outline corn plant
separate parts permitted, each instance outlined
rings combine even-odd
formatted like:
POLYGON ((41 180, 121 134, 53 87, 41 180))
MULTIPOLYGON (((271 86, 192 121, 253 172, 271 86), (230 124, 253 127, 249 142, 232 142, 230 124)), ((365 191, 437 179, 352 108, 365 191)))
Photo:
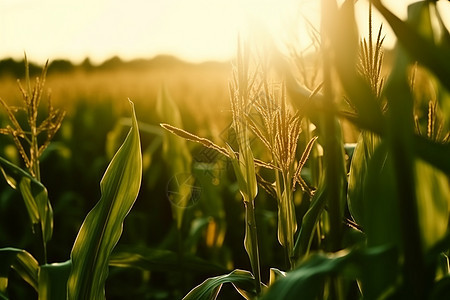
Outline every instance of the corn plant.
MULTIPOLYGON (((129 212, 135 201, 140 187, 142 170, 142 164, 139 132, 133 104, 129 101, 132 108, 132 126, 126 139, 111 161, 100 184, 102 195, 101 199, 86 217, 79 231, 68 261, 61 263, 48 263, 45 256, 40 262, 25 250, 14 248, 0 248, 0 297, 7 299, 8 274, 12 267, 21 277, 35 289, 41 299, 103 299, 105 295, 104 287, 108 272, 109 256, 121 236, 124 219, 129 212)), ((45 255, 46 243, 51 237, 52 223, 51 208, 46 189, 39 179, 39 158, 58 129, 64 115, 50 105, 49 115, 40 125, 36 124, 39 103, 43 88, 46 68, 45 66, 41 79, 37 81, 35 88, 31 91, 28 72, 26 78, 28 90, 21 88, 30 129, 25 131, 14 115, 15 110, 2 101, 12 125, 1 131, 12 136, 28 170, 24 170, 1 157, 0 164, 3 175, 10 186, 20 191, 25 202, 31 222, 39 228, 43 241, 45 255), (46 133, 44 143, 39 145, 38 134, 46 133), (31 147, 28 151, 23 145, 20 138, 31 147)))
MULTIPOLYGON (((279 99, 264 80, 259 85, 265 93, 263 97, 254 99, 256 118, 233 96, 248 92, 247 86, 254 86, 256 81, 253 77, 235 80, 232 95, 233 123, 237 131, 243 132, 244 141, 248 140, 247 125, 269 150, 271 162, 263 164, 253 158, 254 165, 268 166, 277 174, 274 185, 255 173, 258 183, 278 200, 279 241, 284 247, 289 262, 286 273, 275 268, 271 269, 268 289, 259 293, 263 299, 331 298, 344 299, 351 295, 371 299, 386 298, 417 299, 445 297, 448 290, 448 227, 450 191, 448 185, 449 166, 448 153, 448 94, 449 65, 444 53, 448 53, 450 37, 433 2, 419 2, 410 6, 407 22, 400 20, 379 1, 373 1, 373 6, 384 16, 399 40, 392 72, 387 77, 383 75, 383 39, 381 26, 375 41, 372 35, 372 2, 369 9, 369 39, 358 40, 353 2, 347 1, 340 7, 332 0, 323 0, 322 5, 321 48, 323 82, 313 89, 299 85, 287 63, 280 67, 287 79, 287 94, 293 105, 312 124, 316 125, 318 138, 312 138, 308 128, 305 150, 299 163, 295 162, 293 154, 299 141, 300 121, 299 115, 291 112, 286 103, 283 88, 279 99), (415 62, 427 68, 433 78, 437 99, 428 103, 426 134, 422 134, 421 126, 414 108, 413 86, 409 71, 415 62), (324 156, 313 156, 311 165, 316 175, 312 188, 303 180, 301 185, 308 196, 309 206, 300 223, 296 219, 291 195, 298 176, 314 144, 322 149, 324 156), (340 118, 345 118, 357 126, 361 134, 356 146, 349 155, 351 162, 347 171, 340 118), (437 113, 441 108, 444 117, 440 120, 437 113), (432 14, 438 17, 432 27, 432 14)), ((252 298, 251 283, 257 275, 253 264, 253 274, 238 269, 229 274, 208 279, 191 291, 185 299, 215 299, 223 283, 232 283, 245 298, 252 298)), ((236 153, 178 128, 162 123, 164 128, 181 137, 200 143, 234 159, 234 168, 244 200, 248 193, 249 173, 253 182, 253 169, 249 169, 248 157, 252 157, 242 145, 236 153)), ((246 219, 246 226, 253 223, 246 219)))
MULTIPOLYGON (((342 244, 334 250, 310 255, 299 267, 272 285, 263 299, 294 299, 300 295, 306 298, 324 297, 344 298, 349 289, 349 280, 358 280, 358 297, 370 299, 386 298, 399 299, 441 299, 448 296, 448 268, 441 266, 441 257, 447 265, 446 254, 448 250, 448 201, 449 197, 448 178, 448 144, 445 139, 447 129, 438 125, 440 140, 433 140, 434 103, 428 106, 427 134, 420 134, 419 126, 414 126, 414 100, 409 71, 416 61, 436 77, 437 99, 444 111, 448 104, 448 78, 449 66, 444 54, 449 52, 449 35, 433 2, 419 2, 409 6, 408 21, 402 21, 391 12, 379 1, 372 1, 375 8, 382 14, 393 29, 399 40, 392 72, 385 81, 381 75, 382 62, 381 37, 381 27, 375 44, 370 34, 369 41, 361 41, 358 55, 358 43, 355 31, 353 4, 348 1, 339 8, 334 1, 322 1, 330 16, 322 26, 329 39, 330 51, 337 60, 328 60, 329 67, 335 68, 345 93, 344 99, 349 102, 352 112, 333 112, 335 116, 341 115, 356 124, 362 131, 352 158, 347 193, 348 207, 358 230, 362 230, 361 240, 345 250, 335 251, 343 248, 342 244), (332 288, 326 289, 326 283, 336 278, 341 278, 332 288), (431 12, 435 13, 438 31, 431 24, 431 12), (331 16, 336 17, 335 22, 331 22, 331 16)), ((294 99, 303 97, 296 86, 290 88, 294 99)), ((326 101, 327 94, 325 89, 323 94, 315 96, 318 101, 326 101)), ((324 88, 330 88, 331 82, 324 80, 324 88)), ((310 213, 318 212, 312 202, 310 213)), ((333 210, 329 203, 327 211, 333 210)), ((330 183, 333 178, 329 178, 325 181, 330 183)))

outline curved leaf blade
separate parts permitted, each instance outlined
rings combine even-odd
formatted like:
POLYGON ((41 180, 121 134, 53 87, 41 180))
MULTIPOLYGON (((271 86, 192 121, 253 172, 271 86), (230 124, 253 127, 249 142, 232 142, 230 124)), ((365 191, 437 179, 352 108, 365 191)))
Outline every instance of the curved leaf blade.
POLYGON ((11 268, 15 269, 17 273, 37 291, 38 289, 38 277, 39 265, 37 261, 33 257, 31 254, 24 250, 15 248, 2 248, 0 251, 0 295, 5 294, 8 282, 8 275, 11 268))
POLYGON ((232 283, 238 291, 240 290, 248 292, 251 294, 255 294, 255 290, 254 279, 253 275, 249 272, 244 270, 237 269, 228 274, 210 278, 206 280, 202 283, 190 291, 182 300, 206 300, 215 299, 220 291, 221 288, 224 283, 232 283))
POLYGON ((51 239, 53 230, 53 211, 48 196, 47 190, 44 185, 38 181, 27 172, 13 164, 0 156, 0 168, 7 182, 12 188, 20 191, 22 195, 30 219, 33 226, 41 226, 43 237, 46 243, 51 239))
POLYGON ((397 260, 397 254, 394 248, 385 246, 381 246, 364 249, 356 249, 350 252, 346 250, 331 254, 314 254, 308 260, 304 262, 296 269, 287 273, 285 277, 281 277, 270 286, 267 293, 261 298, 265 300, 272 299, 317 299, 322 288, 324 280, 329 276, 333 276, 340 275, 351 279, 360 278, 363 290, 363 295, 365 299, 379 299, 381 295, 394 285, 397 272, 396 264, 397 260), (384 270, 383 273, 377 273, 377 280, 373 280, 371 272, 372 268, 375 264, 390 265, 389 271, 384 270))
POLYGON ((108 273, 108 263, 110 254, 121 236, 124 219, 132 207, 137 197, 140 187, 142 175, 142 161, 140 140, 137 121, 133 105, 130 100, 132 108, 132 126, 124 142, 111 161, 100 184, 102 195, 101 199, 85 218, 72 249, 71 257, 73 265, 68 282, 68 293, 69 299, 104 299, 104 286, 108 273))

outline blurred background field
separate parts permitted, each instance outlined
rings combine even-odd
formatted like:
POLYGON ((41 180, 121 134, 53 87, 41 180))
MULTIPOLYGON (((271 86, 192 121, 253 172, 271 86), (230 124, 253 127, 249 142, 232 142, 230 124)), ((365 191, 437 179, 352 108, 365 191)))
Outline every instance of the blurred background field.
MULTIPOLYGON (((45 116, 49 96, 55 107, 67 112, 59 131, 41 159, 41 178, 48 191, 54 211, 54 235, 48 246, 48 261, 57 262, 69 260, 70 251, 83 219, 100 198, 100 181, 112 156, 124 138, 130 124, 129 98, 135 103, 137 118, 140 123, 144 168, 144 175, 139 196, 124 225, 124 232, 117 248, 121 251, 152 248, 175 253, 179 250, 178 237, 169 199, 174 179, 184 174, 173 174, 170 166, 172 162, 163 156, 163 131, 158 123, 171 121, 174 115, 179 115, 186 130, 211 139, 221 145, 225 145, 231 120, 228 85, 232 72, 232 62, 187 63, 170 56, 158 56, 149 60, 122 61, 116 56, 95 67, 87 59, 78 66, 64 60, 50 61, 41 108, 45 116), (162 116, 160 105, 170 105, 170 109, 162 116)), ((203 268, 196 265, 180 267, 176 257, 161 258, 161 265, 149 267, 155 272, 111 267, 106 289, 108 299, 135 297, 142 299, 178 299, 206 277, 220 274, 235 267, 250 267, 245 251, 242 246, 244 215, 237 185, 227 160, 194 143, 185 143, 192 156, 195 184, 198 194, 191 196, 192 205, 186 206, 182 235, 184 252, 202 257, 211 263, 203 268)), ((39 252, 40 246, 32 232, 20 193, 11 189, 3 179, 0 183, 0 245, 25 249, 31 253, 39 252)), ((268 267, 283 263, 280 246, 274 245, 276 238, 276 202, 261 191, 258 215, 261 233, 261 254, 268 267)), ((25 61, 0 60, 0 97, 10 105, 23 105, 17 79, 24 85, 25 61)), ((11 137, 0 134, 0 155, 23 167, 23 163, 11 137)), ((33 289, 23 284, 18 276, 12 273, 10 277, 9 291, 11 299, 24 299, 34 295, 33 289)), ((40 75, 43 64, 29 64, 32 81, 40 75)), ((0 126, 4 128, 9 124, 5 110, 0 111, 0 126)))
MULTIPOLYGON (((84 217, 100 198, 100 180, 112 156, 128 131, 130 114, 128 98, 134 102, 141 127, 141 135, 144 160, 144 176, 141 191, 135 206, 127 219, 120 244, 175 250, 176 240, 170 205, 167 194, 169 182, 174 175, 168 171, 166 163, 161 156, 162 132, 159 123, 167 120, 157 113, 157 103, 163 92, 172 99, 182 114, 183 124, 186 129, 201 135, 218 138, 222 130, 226 129, 230 121, 228 90, 228 79, 231 73, 231 63, 208 62, 197 64, 187 63, 170 56, 159 56, 152 59, 125 62, 116 57, 94 67, 87 59, 81 65, 73 65, 68 61, 50 61, 44 95, 50 95, 53 105, 67 112, 60 130, 51 145, 46 151, 41 163, 42 181, 48 190, 55 216, 54 236, 49 245, 49 261, 63 261, 69 258, 71 248, 84 217)), ((27 249, 31 252, 39 248, 29 228, 20 194, 8 187, 5 181, 1 181, 0 206, 0 245, 27 249)), ((24 77, 25 63, 9 60, 0 61, 0 97, 11 105, 23 105, 17 79, 24 77)), ((120 289, 113 282, 107 289, 112 299, 119 294, 135 291, 139 297, 140 285, 148 285, 149 279, 139 272, 126 271, 132 275, 122 276, 112 269, 109 281, 120 280, 120 289)), ((169 273, 151 274, 151 286, 161 290, 161 298, 171 298, 170 293, 175 293, 179 296, 187 291, 178 289, 177 280, 169 273)), ((1 135, 0 155, 18 164, 23 165, 11 137, 1 135)), ((233 264, 232 255, 239 255, 245 262, 245 253, 239 248, 226 247, 208 252, 220 252, 221 259, 215 258, 220 265, 233 264)), ((197 208, 195 214, 204 214, 205 219, 197 222, 197 239, 206 234, 205 229, 219 222, 197 208)), ((199 203, 210 201, 220 202, 220 210, 213 213, 225 218, 222 205, 222 196, 207 200, 203 189, 199 203)), ((27 292, 20 283, 16 291, 12 283, 12 299, 26 297, 27 292)), ((30 64, 31 79, 40 76, 42 65, 30 64)), ((240 203, 232 191, 214 191, 223 194, 239 207, 240 203)), ((1 127, 7 127, 6 111, 2 110, 0 116, 1 127)), ((48 96, 43 96, 41 108, 46 111, 48 96)), ((192 239, 190 247, 207 246, 192 239)), ((186 289, 193 286, 192 278, 186 281, 186 289)), ((206 176, 211 182, 219 179, 206 176)), ((177 268, 172 265, 172 270, 177 274, 177 268)), ((242 228, 235 222, 229 222, 235 226, 242 228)), ((213 189, 212 184, 204 189, 213 189)), ((196 146, 189 144, 191 150, 196 146)), ((236 220, 236 216, 227 216, 236 220)))

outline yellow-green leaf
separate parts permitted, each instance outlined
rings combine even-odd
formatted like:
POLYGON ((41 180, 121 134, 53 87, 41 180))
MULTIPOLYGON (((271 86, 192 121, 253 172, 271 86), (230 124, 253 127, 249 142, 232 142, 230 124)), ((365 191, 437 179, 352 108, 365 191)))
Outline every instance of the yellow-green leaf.
POLYGON ((110 254, 121 236, 124 219, 134 204, 140 188, 142 173, 142 161, 140 140, 137 122, 133 104, 129 101, 132 107, 132 127, 126 139, 113 158, 106 171, 100 184, 102 196, 99 201, 86 217, 79 232, 72 250, 71 257, 73 266, 68 281, 68 293, 69 299, 105 299, 104 286, 108 273, 108 265, 110 254))

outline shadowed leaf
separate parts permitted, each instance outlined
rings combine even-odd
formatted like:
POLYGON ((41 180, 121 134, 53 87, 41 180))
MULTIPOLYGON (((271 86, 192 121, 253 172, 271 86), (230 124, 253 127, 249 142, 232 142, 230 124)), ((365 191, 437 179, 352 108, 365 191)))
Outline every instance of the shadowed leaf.
POLYGON ((51 239, 53 230, 53 212, 48 196, 46 188, 38 181, 27 172, 11 163, 0 156, 0 167, 7 182, 12 188, 20 191, 21 193, 31 221, 34 226, 41 226, 44 239, 47 243, 51 239))
POLYGON ((132 247, 122 247, 122 250, 116 251, 112 254, 109 263, 110 266, 121 267, 128 267, 137 268, 142 270, 166 272, 176 271, 177 272, 181 269, 191 272, 224 272, 228 269, 193 255, 183 255, 181 260, 178 253, 168 250, 132 247))
POLYGON ((9 272, 12 267, 16 272, 37 291, 38 289, 38 276, 39 266, 37 261, 33 257, 33 256, 26 251, 21 249, 11 248, 2 248, 0 251, 0 295, 6 295, 6 291, 8 283, 8 278, 9 272))
POLYGON ((72 263, 69 259, 68 261, 61 263, 55 263, 43 265, 40 267, 39 274, 39 299, 46 300, 55 300, 66 299, 67 295, 67 282, 71 268, 72 263))

